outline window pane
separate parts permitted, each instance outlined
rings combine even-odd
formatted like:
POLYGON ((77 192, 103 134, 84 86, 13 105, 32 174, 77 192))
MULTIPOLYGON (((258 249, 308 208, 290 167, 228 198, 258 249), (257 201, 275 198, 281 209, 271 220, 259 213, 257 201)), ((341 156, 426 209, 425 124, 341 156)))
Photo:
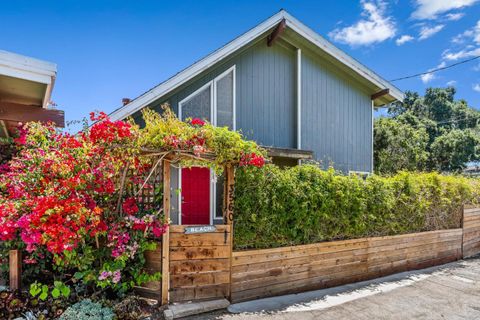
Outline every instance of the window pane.
POLYGON ((207 87, 196 94, 186 101, 181 104, 182 112, 182 120, 186 120, 188 118, 199 118, 204 119, 210 121, 211 102, 210 87, 211 86, 207 86, 207 87))
POLYGON ((216 189, 216 208, 215 217, 216 219, 223 218, 223 208, 224 180, 224 176, 223 174, 219 176, 217 176, 216 189))
POLYGON ((226 126, 233 130, 233 75, 233 71, 226 75, 217 82, 217 126, 221 127, 226 126))

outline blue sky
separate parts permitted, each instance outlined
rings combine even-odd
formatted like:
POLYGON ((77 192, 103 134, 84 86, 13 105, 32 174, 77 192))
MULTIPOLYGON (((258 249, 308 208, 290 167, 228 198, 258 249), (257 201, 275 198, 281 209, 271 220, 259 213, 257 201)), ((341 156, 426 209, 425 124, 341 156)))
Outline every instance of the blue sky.
MULTIPOLYGON (((324 1, 246 1, 119 1, 75 1, 71 0, 51 1, 16 0, 0 2, 0 49, 34 57, 58 63, 58 75, 53 99, 66 113, 67 120, 80 120, 93 110, 111 111, 119 106, 123 97, 134 98, 257 24, 283 8, 307 25, 388 80, 451 64, 480 54, 480 0, 428 0, 378 1, 374 0, 324 1)), ((433 75, 395 82, 400 89, 424 92, 426 87, 453 84, 458 90, 457 97, 466 99, 473 107, 480 108, 480 59, 433 75)))

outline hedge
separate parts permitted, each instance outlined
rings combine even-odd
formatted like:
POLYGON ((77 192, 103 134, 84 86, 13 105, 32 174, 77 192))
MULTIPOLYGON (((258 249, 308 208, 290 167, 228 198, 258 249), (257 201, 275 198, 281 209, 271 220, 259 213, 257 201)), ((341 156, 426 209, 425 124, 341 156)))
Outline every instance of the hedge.
POLYGON ((341 175, 332 169, 324 171, 313 165, 303 165, 285 169, 281 169, 273 165, 268 165, 261 169, 253 168, 237 170, 235 200, 235 223, 234 243, 236 249, 259 248, 268 248, 343 239, 390 235, 461 227, 462 205, 468 203, 480 203, 480 180, 457 176, 448 176, 435 173, 418 173, 404 172, 388 177, 373 175, 364 180, 358 177, 341 175))

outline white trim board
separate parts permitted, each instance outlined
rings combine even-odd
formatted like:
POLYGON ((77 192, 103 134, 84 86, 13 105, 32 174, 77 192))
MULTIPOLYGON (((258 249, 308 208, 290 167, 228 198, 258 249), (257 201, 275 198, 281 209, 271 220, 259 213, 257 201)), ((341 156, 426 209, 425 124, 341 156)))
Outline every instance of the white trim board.
POLYGON ((56 64, 28 57, 5 51, 0 50, 0 74, 21 79, 47 84, 52 83, 52 78, 56 78, 57 68, 56 64))
POLYGON ((403 92, 387 81, 339 49, 285 11, 281 11, 209 55, 138 97, 126 105, 117 109, 110 114, 111 120, 120 120, 129 116, 193 78, 214 65, 218 62, 255 40, 277 26, 279 22, 285 19, 287 26, 300 35, 334 58, 339 62, 358 74, 367 81, 381 89, 387 88, 390 89, 390 96, 397 100, 403 100, 404 96, 403 92))

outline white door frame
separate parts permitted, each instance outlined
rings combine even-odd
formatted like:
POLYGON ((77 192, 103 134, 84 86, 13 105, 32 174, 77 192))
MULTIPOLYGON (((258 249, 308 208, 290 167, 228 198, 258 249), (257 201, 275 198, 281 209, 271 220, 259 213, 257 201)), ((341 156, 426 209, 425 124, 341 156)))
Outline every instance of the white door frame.
MULTIPOLYGON (((194 96, 209 87, 210 87, 210 114, 211 118, 210 121, 213 126, 217 126, 217 83, 231 72, 233 72, 232 90, 233 110, 232 120, 233 126, 233 130, 236 130, 236 65, 234 65, 199 88, 178 103, 178 118, 183 121, 182 116, 182 105, 194 96)), ((211 177, 210 180, 210 225, 212 225, 214 220, 222 219, 216 217, 216 175, 214 170, 210 170, 211 177)), ((179 167, 178 182, 179 193, 178 194, 178 224, 182 225, 182 168, 179 167)))

